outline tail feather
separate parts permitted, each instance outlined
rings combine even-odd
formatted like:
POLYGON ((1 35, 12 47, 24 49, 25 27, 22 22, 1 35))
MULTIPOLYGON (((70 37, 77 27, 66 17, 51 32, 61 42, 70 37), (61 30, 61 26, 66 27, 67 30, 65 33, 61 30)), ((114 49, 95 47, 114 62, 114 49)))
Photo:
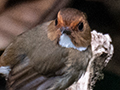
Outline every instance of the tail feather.
POLYGON ((54 82, 55 82, 57 77, 49 77, 42 75, 34 70, 31 66, 31 68, 29 67, 26 68, 21 71, 16 73, 16 71, 15 73, 13 68, 11 72, 10 71, 9 77, 7 81, 7 89, 10 90, 46 90, 51 87, 54 82))

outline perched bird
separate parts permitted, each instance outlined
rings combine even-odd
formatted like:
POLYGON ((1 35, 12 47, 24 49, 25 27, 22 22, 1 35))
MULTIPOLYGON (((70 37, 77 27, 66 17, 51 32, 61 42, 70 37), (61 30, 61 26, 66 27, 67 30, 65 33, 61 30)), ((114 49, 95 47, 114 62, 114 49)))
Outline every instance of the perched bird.
POLYGON ((0 61, 0 67, 3 68, 7 68, 7 70, 11 72, 9 72, 7 78, 7 89, 10 90, 64 90, 80 78, 82 74, 84 74, 86 70, 87 66, 88 63, 92 55, 91 48, 90 43, 91 45, 91 30, 87 20, 86 15, 82 12, 78 10, 71 8, 65 8, 63 9, 62 9, 58 12, 57 19, 47 22, 37 26, 31 30, 28 31, 23 33, 16 38, 6 49, 2 55, 0 61))

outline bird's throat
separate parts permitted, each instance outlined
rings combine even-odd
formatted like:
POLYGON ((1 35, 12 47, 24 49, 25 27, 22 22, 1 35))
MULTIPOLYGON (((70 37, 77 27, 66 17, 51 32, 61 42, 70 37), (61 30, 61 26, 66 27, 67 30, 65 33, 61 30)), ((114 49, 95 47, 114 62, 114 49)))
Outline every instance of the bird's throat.
POLYGON ((72 42, 69 36, 65 34, 63 34, 60 36, 59 45, 61 45, 63 47, 69 48, 73 48, 78 50, 80 51, 84 51, 88 48, 86 47, 76 47, 72 42))

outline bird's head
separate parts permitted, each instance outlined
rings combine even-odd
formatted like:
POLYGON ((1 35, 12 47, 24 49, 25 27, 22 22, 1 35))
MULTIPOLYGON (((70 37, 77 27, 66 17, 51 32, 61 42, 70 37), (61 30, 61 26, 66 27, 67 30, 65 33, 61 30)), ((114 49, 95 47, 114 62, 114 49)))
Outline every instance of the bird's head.
POLYGON ((57 41, 59 45, 66 47, 72 47, 72 43, 75 47, 79 48, 77 47, 88 47, 90 45, 91 41, 91 30, 86 17, 85 13, 82 12, 76 9, 70 8, 64 8, 66 9, 61 9, 58 13, 57 18, 54 22, 54 24, 56 28, 56 33, 53 34, 57 34, 56 38, 58 38, 57 41))

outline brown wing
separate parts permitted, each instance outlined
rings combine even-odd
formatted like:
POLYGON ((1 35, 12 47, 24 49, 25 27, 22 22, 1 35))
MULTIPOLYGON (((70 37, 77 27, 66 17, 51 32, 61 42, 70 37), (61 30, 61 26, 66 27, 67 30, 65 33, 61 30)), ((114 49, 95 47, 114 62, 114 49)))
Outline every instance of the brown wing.
MULTIPOLYGON (((57 54, 58 58, 53 58, 51 57, 56 57, 56 55, 55 55, 53 56, 52 54, 56 54, 52 52, 50 56, 45 57, 47 58, 42 58, 40 54, 39 57, 39 61, 29 62, 31 61, 30 58, 26 57, 22 61, 18 63, 14 66, 13 66, 8 79, 8 88, 11 90, 26 90, 24 89, 31 90, 37 90, 35 89, 39 87, 39 90, 45 90, 51 86, 53 86, 50 84, 52 84, 57 81, 54 80, 56 79, 58 74, 59 74, 58 78, 59 77, 61 73, 62 75, 61 71, 60 73, 56 73, 64 67, 64 62, 65 58, 60 58, 62 57, 61 54, 60 56, 61 52, 57 52, 59 55, 58 56, 57 54), (56 61, 53 61, 54 60, 56 61)), ((38 60, 33 58, 32 58, 32 60, 38 60)))
POLYGON ((60 47, 54 44, 54 42, 49 40, 47 36, 47 32, 46 30, 48 25, 49 25, 48 23, 44 23, 44 24, 35 28, 34 29, 24 33, 17 38, 5 51, 3 55, 2 54, 1 64, 6 65, 10 65, 11 67, 11 71, 8 78, 7 82, 7 86, 9 90, 26 90, 24 89, 30 90, 34 90, 39 86, 40 90, 44 90, 51 86, 52 83, 55 79, 57 75, 55 74, 62 74, 61 72, 61 68, 63 68, 65 64, 64 63, 66 59, 68 52, 65 48, 60 47), (50 81, 51 83, 49 83, 50 81))

